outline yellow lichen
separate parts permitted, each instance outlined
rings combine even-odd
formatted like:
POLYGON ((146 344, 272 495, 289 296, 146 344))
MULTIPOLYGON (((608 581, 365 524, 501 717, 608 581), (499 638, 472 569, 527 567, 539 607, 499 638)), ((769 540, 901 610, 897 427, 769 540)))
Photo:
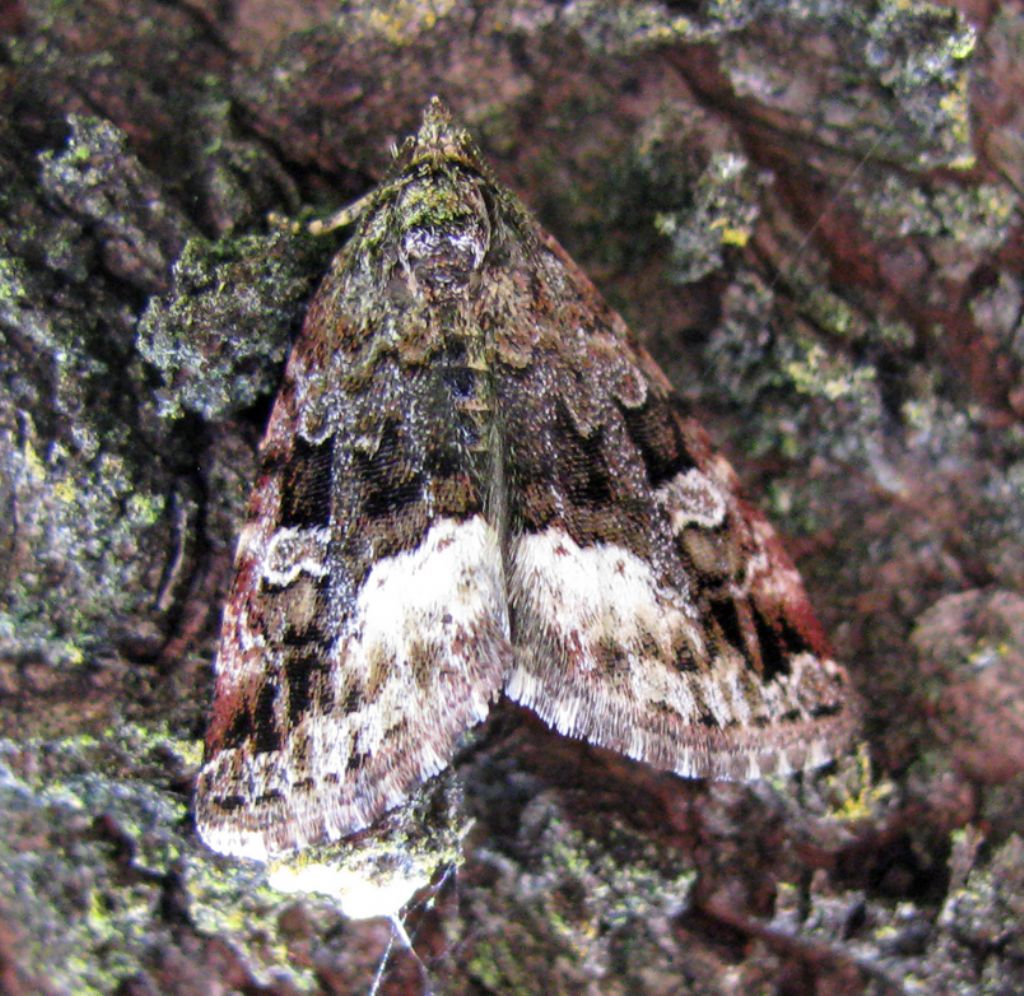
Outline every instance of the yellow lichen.
POLYGON ((359 17, 367 33, 380 37, 395 46, 404 46, 412 43, 421 35, 434 29, 439 21, 448 16, 455 5, 454 0, 435 0, 428 2, 413 0, 392 0, 391 3, 374 5, 368 10, 362 10, 353 15, 359 17))
POLYGON ((893 792, 893 784, 886 780, 876 783, 872 781, 870 758, 866 742, 861 742, 858 746, 855 758, 858 770, 858 790, 847 796, 833 815, 838 820, 849 822, 870 818, 879 804, 893 792))

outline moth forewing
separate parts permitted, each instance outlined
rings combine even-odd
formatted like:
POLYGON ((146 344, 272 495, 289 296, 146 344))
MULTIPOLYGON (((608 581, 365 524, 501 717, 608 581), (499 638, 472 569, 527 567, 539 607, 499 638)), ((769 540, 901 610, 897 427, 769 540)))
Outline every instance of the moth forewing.
POLYGON ((749 778, 821 764, 843 748, 856 720, 846 672, 832 659, 796 572, 764 517, 741 499, 735 476, 654 363, 563 250, 491 175, 470 139, 435 99, 383 185, 366 200, 356 233, 339 255, 312 303, 270 420, 223 623, 214 707, 197 792, 198 830, 214 850, 261 859, 348 835, 373 823, 450 763, 462 734, 482 719, 501 691, 563 732, 685 776, 749 778))

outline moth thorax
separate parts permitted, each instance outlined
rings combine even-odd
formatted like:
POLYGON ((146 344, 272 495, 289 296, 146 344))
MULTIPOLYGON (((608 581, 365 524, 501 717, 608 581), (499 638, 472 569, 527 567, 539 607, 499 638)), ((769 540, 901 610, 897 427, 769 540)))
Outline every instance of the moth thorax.
POLYGON ((488 245, 487 229, 480 219, 470 218, 463 224, 434 227, 413 227, 403 234, 400 247, 400 259, 414 289, 436 297, 452 297, 464 292, 472 277, 482 264, 488 245))

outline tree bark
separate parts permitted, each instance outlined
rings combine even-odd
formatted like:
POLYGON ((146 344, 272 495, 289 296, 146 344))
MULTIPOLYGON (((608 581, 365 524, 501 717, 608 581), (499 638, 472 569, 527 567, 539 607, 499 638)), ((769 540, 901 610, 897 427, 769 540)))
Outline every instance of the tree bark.
POLYGON ((496 2, 298 4, 24 3, 6 7, 0 143, 0 701, 0 988, 7 992, 368 991, 383 960, 381 992, 903 992, 911 980, 933 992, 1024 990, 1022 815, 1024 811, 1024 452, 1021 60, 1024 19, 1014 7, 882 3, 823 14, 809 5, 496 2), (391 943, 386 920, 348 920, 330 895, 281 893, 261 868, 215 857, 198 842, 189 817, 219 621, 258 442, 290 342, 341 235, 315 238, 266 219, 323 215, 371 189, 435 92, 474 134, 498 176, 536 212, 640 335, 788 541, 820 616, 867 703, 862 744, 830 769, 802 780, 747 784, 687 782, 555 735, 523 711, 500 705, 458 762, 461 813, 475 822, 460 851, 405 913, 414 951, 391 943))

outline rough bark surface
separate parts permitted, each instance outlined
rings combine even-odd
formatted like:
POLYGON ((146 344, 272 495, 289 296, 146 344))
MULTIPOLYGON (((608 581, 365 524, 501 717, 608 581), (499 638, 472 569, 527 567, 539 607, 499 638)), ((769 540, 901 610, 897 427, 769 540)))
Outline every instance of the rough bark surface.
POLYGON ((380 993, 1011 992, 1024 990, 1024 379, 1024 278, 1020 193, 1024 186, 1024 16, 1012 5, 742 3, 576 2, 182 3, 20 1, 3 6, 0 135, 0 989, 10 993, 367 992, 380 968, 380 993), (405 912, 415 954, 391 942, 387 920, 349 920, 329 894, 284 894, 259 866, 221 860, 200 846, 189 817, 219 618, 259 437, 289 343, 339 237, 316 239, 268 224, 267 213, 322 215, 370 189, 434 92, 470 127, 501 179, 519 193, 644 339, 788 541, 823 621, 867 704, 861 749, 813 778, 746 785, 683 781, 554 735, 514 707, 500 707, 459 762, 462 816, 475 820, 461 855, 405 912))

